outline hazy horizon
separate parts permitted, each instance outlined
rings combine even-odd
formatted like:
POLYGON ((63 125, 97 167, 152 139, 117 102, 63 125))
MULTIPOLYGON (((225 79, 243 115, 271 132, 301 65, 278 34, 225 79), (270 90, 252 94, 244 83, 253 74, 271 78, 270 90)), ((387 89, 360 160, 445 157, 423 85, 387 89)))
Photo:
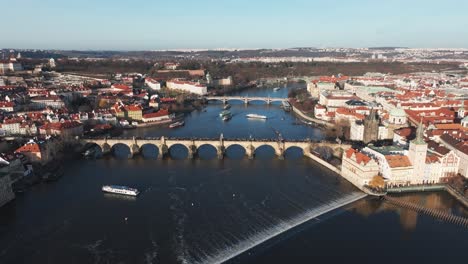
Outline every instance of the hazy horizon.
POLYGON ((202 0, 195 2, 185 0, 148 2, 140 0, 130 2, 121 0, 111 0, 93 1, 89 0, 66 2, 55 0, 19 0, 2 4, 2 14, 4 21, 10 21, 9 25, 3 27, 0 47, 16 49, 141 51, 193 49, 261 49, 305 47, 340 47, 355 48, 378 47, 439 48, 468 48, 468 22, 464 10, 468 10, 468 1, 446 0, 443 5, 434 0, 396 1, 377 1, 363 0, 351 1, 337 0, 319 1, 291 0, 287 2, 259 0, 241 0, 226 3, 213 0, 202 0))
POLYGON ((0 47, 0 49, 7 50, 32 50, 55 51, 68 51, 91 52, 168 52, 172 51, 177 52, 185 52, 208 51, 237 51, 260 50, 272 50, 305 49, 384 49, 388 48, 403 49, 410 49, 433 50, 444 50, 448 49, 453 50, 468 50, 468 48, 460 47, 436 47, 432 48, 422 47, 402 47, 382 46, 377 47, 295 47, 273 48, 215 48, 185 48, 151 49, 153 50, 145 49, 81 49, 70 49, 48 48, 29 48, 7 47, 0 47))

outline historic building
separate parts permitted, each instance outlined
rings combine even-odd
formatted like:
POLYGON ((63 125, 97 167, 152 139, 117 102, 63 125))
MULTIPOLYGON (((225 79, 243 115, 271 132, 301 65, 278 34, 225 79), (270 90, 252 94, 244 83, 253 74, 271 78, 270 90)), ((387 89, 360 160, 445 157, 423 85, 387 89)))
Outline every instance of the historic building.
POLYGON ((373 141, 377 141, 379 138, 379 119, 376 112, 373 110, 371 110, 371 113, 364 119, 363 124, 364 128, 363 135, 363 142, 367 144, 368 143, 373 141))
POLYGON ((343 153, 342 172, 343 176, 350 180, 355 184, 359 186, 364 186, 369 184, 373 177, 379 175, 379 166, 377 162, 372 158, 364 153, 360 152, 357 150, 351 148, 343 153))
POLYGON ((426 160, 428 145, 423 138, 423 127, 422 122, 420 122, 417 131, 415 140, 411 141, 409 146, 408 157, 411 162, 413 166, 414 171, 412 183, 422 183, 425 174, 426 160))
POLYGON ((393 138, 394 136, 394 131, 397 129, 404 128, 402 127, 407 127, 407 122, 408 124, 406 113, 404 110, 398 107, 391 110, 390 110, 388 118, 385 123, 388 129, 388 134, 387 138, 393 138))

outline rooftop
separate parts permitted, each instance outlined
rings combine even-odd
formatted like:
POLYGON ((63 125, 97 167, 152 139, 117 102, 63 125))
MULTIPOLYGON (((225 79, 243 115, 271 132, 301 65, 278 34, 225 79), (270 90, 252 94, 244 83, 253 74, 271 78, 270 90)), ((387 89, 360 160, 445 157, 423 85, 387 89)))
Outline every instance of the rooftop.
POLYGON ((408 157, 403 155, 385 155, 385 157, 388 163, 391 168, 400 168, 411 167, 412 165, 408 157))

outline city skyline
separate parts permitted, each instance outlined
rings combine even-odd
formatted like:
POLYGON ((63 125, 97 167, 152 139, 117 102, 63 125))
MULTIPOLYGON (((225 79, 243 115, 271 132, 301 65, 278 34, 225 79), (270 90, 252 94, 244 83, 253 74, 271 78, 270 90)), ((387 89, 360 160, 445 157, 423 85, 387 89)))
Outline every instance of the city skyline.
POLYGON ((36 49, 118 50, 222 49, 316 47, 345 47, 356 48, 389 46, 396 47, 423 48, 468 48, 468 37, 463 32, 468 25, 463 13, 468 7, 468 3, 454 0, 445 1, 443 7, 437 1, 382 1, 377 3, 361 0, 350 3, 341 0, 327 1, 309 1, 297 0, 286 3, 277 2, 240 0, 233 3, 220 4, 212 0, 197 1, 197 3, 181 0, 169 3, 160 1, 149 3, 139 0, 128 3, 124 1, 101 1, 97 3, 88 0, 72 3, 53 0, 39 2, 25 0, 2 5, 4 19, 11 21, 21 19, 22 23, 16 23, 4 28, 4 37, 0 42, 0 48, 36 49))

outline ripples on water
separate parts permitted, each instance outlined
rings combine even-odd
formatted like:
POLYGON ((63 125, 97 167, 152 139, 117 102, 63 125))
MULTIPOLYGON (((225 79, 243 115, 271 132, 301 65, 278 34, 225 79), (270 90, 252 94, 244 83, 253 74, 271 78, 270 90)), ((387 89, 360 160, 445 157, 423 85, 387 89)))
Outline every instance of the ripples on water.
POLYGON ((239 160, 146 160, 141 157, 127 160, 110 157, 98 160, 90 160, 70 164, 63 178, 55 183, 36 187, 17 199, 14 206, 18 212, 11 211, 5 217, 18 216, 21 220, 10 224, 10 229, 0 241, 3 246, 13 235, 23 234, 21 239, 12 242, 11 248, 2 256, 12 260, 24 254, 30 256, 35 263, 53 263, 66 262, 72 256, 83 263, 93 262, 98 263, 215 263, 244 251, 274 234, 278 234, 307 219, 315 216, 319 207, 328 206, 349 195, 354 195, 354 187, 331 174, 318 168, 313 162, 306 159, 286 160, 245 159, 239 160), (101 193, 100 187, 105 184, 122 184, 136 187, 143 191, 137 199, 101 193), (57 228, 52 225, 64 218, 70 219, 67 228, 57 228), (41 228, 41 223, 49 223, 42 228, 58 229, 54 233, 48 229, 40 235, 33 231, 41 228), (32 218, 36 224, 32 230, 26 226, 33 224, 32 218))

